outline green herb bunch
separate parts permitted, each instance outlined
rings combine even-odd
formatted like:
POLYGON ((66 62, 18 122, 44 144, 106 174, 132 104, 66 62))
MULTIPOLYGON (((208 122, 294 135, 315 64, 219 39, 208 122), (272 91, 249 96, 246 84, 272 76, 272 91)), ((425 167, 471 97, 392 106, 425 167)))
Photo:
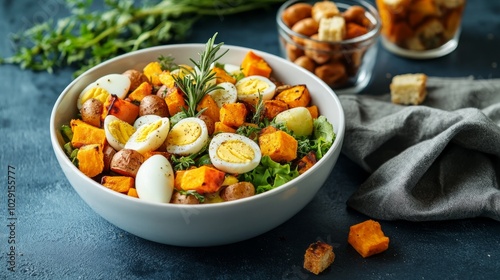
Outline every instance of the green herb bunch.
POLYGON ((35 25, 28 29, 17 34, 13 38, 17 45, 15 52, 11 57, 0 58, 0 64, 15 64, 25 69, 53 72, 58 67, 71 66, 77 67, 76 76, 89 68, 117 55, 142 48, 164 44, 173 41, 182 41, 197 20, 204 16, 215 16, 219 17, 267 7, 282 0, 173 0, 149 1, 136 3, 132 0, 105 0, 106 9, 97 11, 91 11, 92 0, 65 0, 71 14, 56 21, 51 20, 35 25))

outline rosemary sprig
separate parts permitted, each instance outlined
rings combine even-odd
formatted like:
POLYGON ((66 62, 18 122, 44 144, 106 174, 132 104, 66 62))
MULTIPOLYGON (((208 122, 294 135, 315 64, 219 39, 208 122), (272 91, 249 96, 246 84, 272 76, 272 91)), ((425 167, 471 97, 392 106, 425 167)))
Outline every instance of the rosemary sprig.
POLYGON ((185 111, 186 117, 196 117, 202 113, 202 111, 197 112, 196 108, 198 104, 207 93, 219 88, 213 81, 215 77, 215 72, 211 70, 212 64, 219 60, 228 50, 219 55, 217 54, 223 44, 222 42, 214 46, 217 33, 215 33, 213 37, 209 39, 205 45, 205 50, 200 55, 198 63, 191 58, 189 60, 196 66, 192 69, 181 67, 183 70, 187 71, 188 74, 182 77, 174 75, 174 79, 177 85, 185 94, 188 107, 185 111))
POLYGON ((51 72, 60 67, 73 66, 77 68, 76 76, 91 67, 117 55, 142 48, 164 44, 173 41, 181 41, 188 35, 191 28, 201 17, 210 16, 222 18, 227 15, 268 7, 283 0, 157 0, 147 1, 121 0, 105 0, 105 9, 98 11, 91 10, 93 0, 64 0, 71 14, 66 17, 37 24, 26 30, 22 30, 12 38, 16 45, 13 56, 7 57, 0 55, 0 64, 15 64, 24 69, 38 70, 51 72))

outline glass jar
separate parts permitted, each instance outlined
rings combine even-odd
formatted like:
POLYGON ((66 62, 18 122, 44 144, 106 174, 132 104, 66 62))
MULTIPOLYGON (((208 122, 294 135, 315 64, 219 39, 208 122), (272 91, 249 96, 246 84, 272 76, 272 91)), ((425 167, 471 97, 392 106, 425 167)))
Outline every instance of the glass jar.
MULTIPOLYGON (((361 0, 317 1, 307 1, 289 0, 280 7, 276 17, 280 44, 282 56, 312 72, 330 86, 338 94, 351 94, 360 92, 368 85, 371 79, 378 49, 376 44, 380 34, 380 19, 376 8, 366 1, 361 0), (334 2, 336 9, 334 17, 342 17, 346 24, 345 34, 334 40, 324 40, 320 39, 318 26, 319 22, 309 14, 302 15, 302 19, 292 24, 284 20, 284 13, 297 4, 307 5, 311 7, 318 3, 333 4, 329 2, 334 2), (297 26, 301 24, 310 27, 311 32, 300 32, 297 26), (356 33, 360 28, 364 32, 356 33), (353 34, 352 37, 346 34, 353 34)), ((326 13, 330 10, 317 11, 326 13)), ((297 10, 293 14, 301 14, 297 10)))
POLYGON ((466 0, 376 0, 376 4, 379 12, 382 23, 381 38, 382 44, 387 50, 400 56, 418 59, 423 59, 440 57, 450 53, 457 48, 461 29, 461 21, 466 0))

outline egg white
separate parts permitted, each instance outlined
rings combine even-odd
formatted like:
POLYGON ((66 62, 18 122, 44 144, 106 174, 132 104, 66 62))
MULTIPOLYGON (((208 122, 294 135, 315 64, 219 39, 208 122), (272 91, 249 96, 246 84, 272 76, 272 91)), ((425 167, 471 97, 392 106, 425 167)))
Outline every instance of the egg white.
POLYGON ((113 115, 109 115, 104 119, 104 123, 103 125, 107 142, 108 142, 111 147, 118 151, 124 148, 125 145, 130 138, 133 133, 135 133, 136 129, 128 123, 120 119, 113 115))
POLYGON ((125 98, 130 88, 131 83, 130 79, 126 76, 121 74, 108 74, 98 79, 94 82, 90 84, 82 90, 77 101, 77 108, 81 109, 82 105, 86 100, 85 95, 90 89, 98 87, 103 89, 107 91, 110 95, 115 95, 123 100, 125 98))
POLYGON ((138 118, 137 118, 133 125, 135 129, 137 129, 141 126, 158 120, 162 118, 161 117, 157 115, 144 115, 138 118))
POLYGON ((139 199, 140 199, 152 202, 166 203, 170 202, 174 187, 174 171, 168 159, 161 155, 154 155, 149 158, 140 166, 135 179, 135 185, 139 199))
POLYGON ((160 118, 160 119, 141 125, 136 131, 129 139, 123 148, 132 149, 137 151, 142 154, 151 151, 157 150, 164 142, 169 132, 170 126, 170 122, 168 118, 160 118))
POLYGON ((259 94, 262 95, 262 100, 269 100, 273 98, 275 93, 276 86, 271 80, 267 78, 262 76, 255 75, 243 78, 236 83, 237 95, 238 100, 239 100, 251 103, 255 103, 259 98, 259 94), (249 84, 253 85, 249 88, 248 86, 249 84))
POLYGON ((194 117, 189 117, 181 120, 173 126, 168 135, 165 143, 166 145, 167 152, 174 154, 181 155, 187 155, 199 152, 206 144, 208 142, 209 136, 207 127, 204 121, 198 118, 194 117), (197 136, 192 142, 186 143, 176 143, 179 139, 183 140, 185 135, 193 135, 197 136), (200 129, 199 135, 194 135, 197 134, 193 128, 200 129), (190 124, 193 126, 185 127, 190 124))
POLYGON ((214 100, 217 104, 217 105, 220 109, 224 104, 232 103, 235 103, 237 100, 237 90, 234 84, 233 84, 229 82, 224 82, 217 85, 221 87, 222 88, 214 90, 208 93, 214 100))
MULTIPOLYGON (((258 144, 249 138, 242 135, 237 134, 233 133, 219 133, 214 136, 210 143, 209 148, 209 154, 211 162, 216 168, 227 173, 236 174, 240 174, 248 172, 252 170, 259 165, 262 155, 258 144), (249 158, 243 159, 239 162, 230 162, 224 159, 219 156, 221 146, 226 145, 232 142, 238 144, 242 144, 250 148, 253 153, 249 158)), ((240 154, 236 150, 234 154, 240 154)))

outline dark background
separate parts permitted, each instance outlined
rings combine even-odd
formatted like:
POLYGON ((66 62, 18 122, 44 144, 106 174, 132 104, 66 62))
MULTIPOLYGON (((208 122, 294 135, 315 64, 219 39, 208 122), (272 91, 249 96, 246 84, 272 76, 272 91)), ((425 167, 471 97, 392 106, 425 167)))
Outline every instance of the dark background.
MULTIPOLYGON (((73 69, 63 69, 53 74, 20 70, 17 66, 1 65, 0 70, 0 175, 0 279, 190 279, 199 278, 222 279, 465 279, 498 279, 500 272, 500 223, 489 219, 479 218, 454 221, 430 222, 380 221, 385 234, 391 238, 389 250, 364 260, 347 242, 349 226, 370 218, 345 207, 345 202, 350 195, 369 175, 342 154, 327 182, 311 203, 291 219, 275 229, 253 239, 230 245, 205 248, 182 248, 154 243, 134 236, 115 227, 97 215, 77 196, 60 170, 51 147, 49 133, 49 120, 52 106, 62 90, 71 82, 73 69), (316 240, 323 240, 333 245, 336 256, 335 263, 320 276, 315 276, 302 269, 303 256, 307 246, 316 240), (7 216, 7 174, 10 166, 15 167, 16 199, 15 212, 16 272, 7 271, 9 230, 7 216)), ((362 94, 386 94, 392 76, 403 73, 422 72, 430 76, 449 77, 473 76, 478 79, 500 78, 500 1, 477 0, 467 3, 460 44, 453 53, 438 59, 419 61, 397 57, 387 52, 380 46, 372 82, 362 94)), ((269 9, 232 16, 207 18, 197 23, 185 42, 203 43, 217 31, 218 40, 230 45, 238 45, 278 54, 279 50, 275 20, 277 5, 269 9)), ((35 1, 1 1, 0 17, 0 56, 9 56, 13 51, 9 34, 24 30, 32 23, 51 17, 57 18, 67 15, 61 0, 35 1)))

